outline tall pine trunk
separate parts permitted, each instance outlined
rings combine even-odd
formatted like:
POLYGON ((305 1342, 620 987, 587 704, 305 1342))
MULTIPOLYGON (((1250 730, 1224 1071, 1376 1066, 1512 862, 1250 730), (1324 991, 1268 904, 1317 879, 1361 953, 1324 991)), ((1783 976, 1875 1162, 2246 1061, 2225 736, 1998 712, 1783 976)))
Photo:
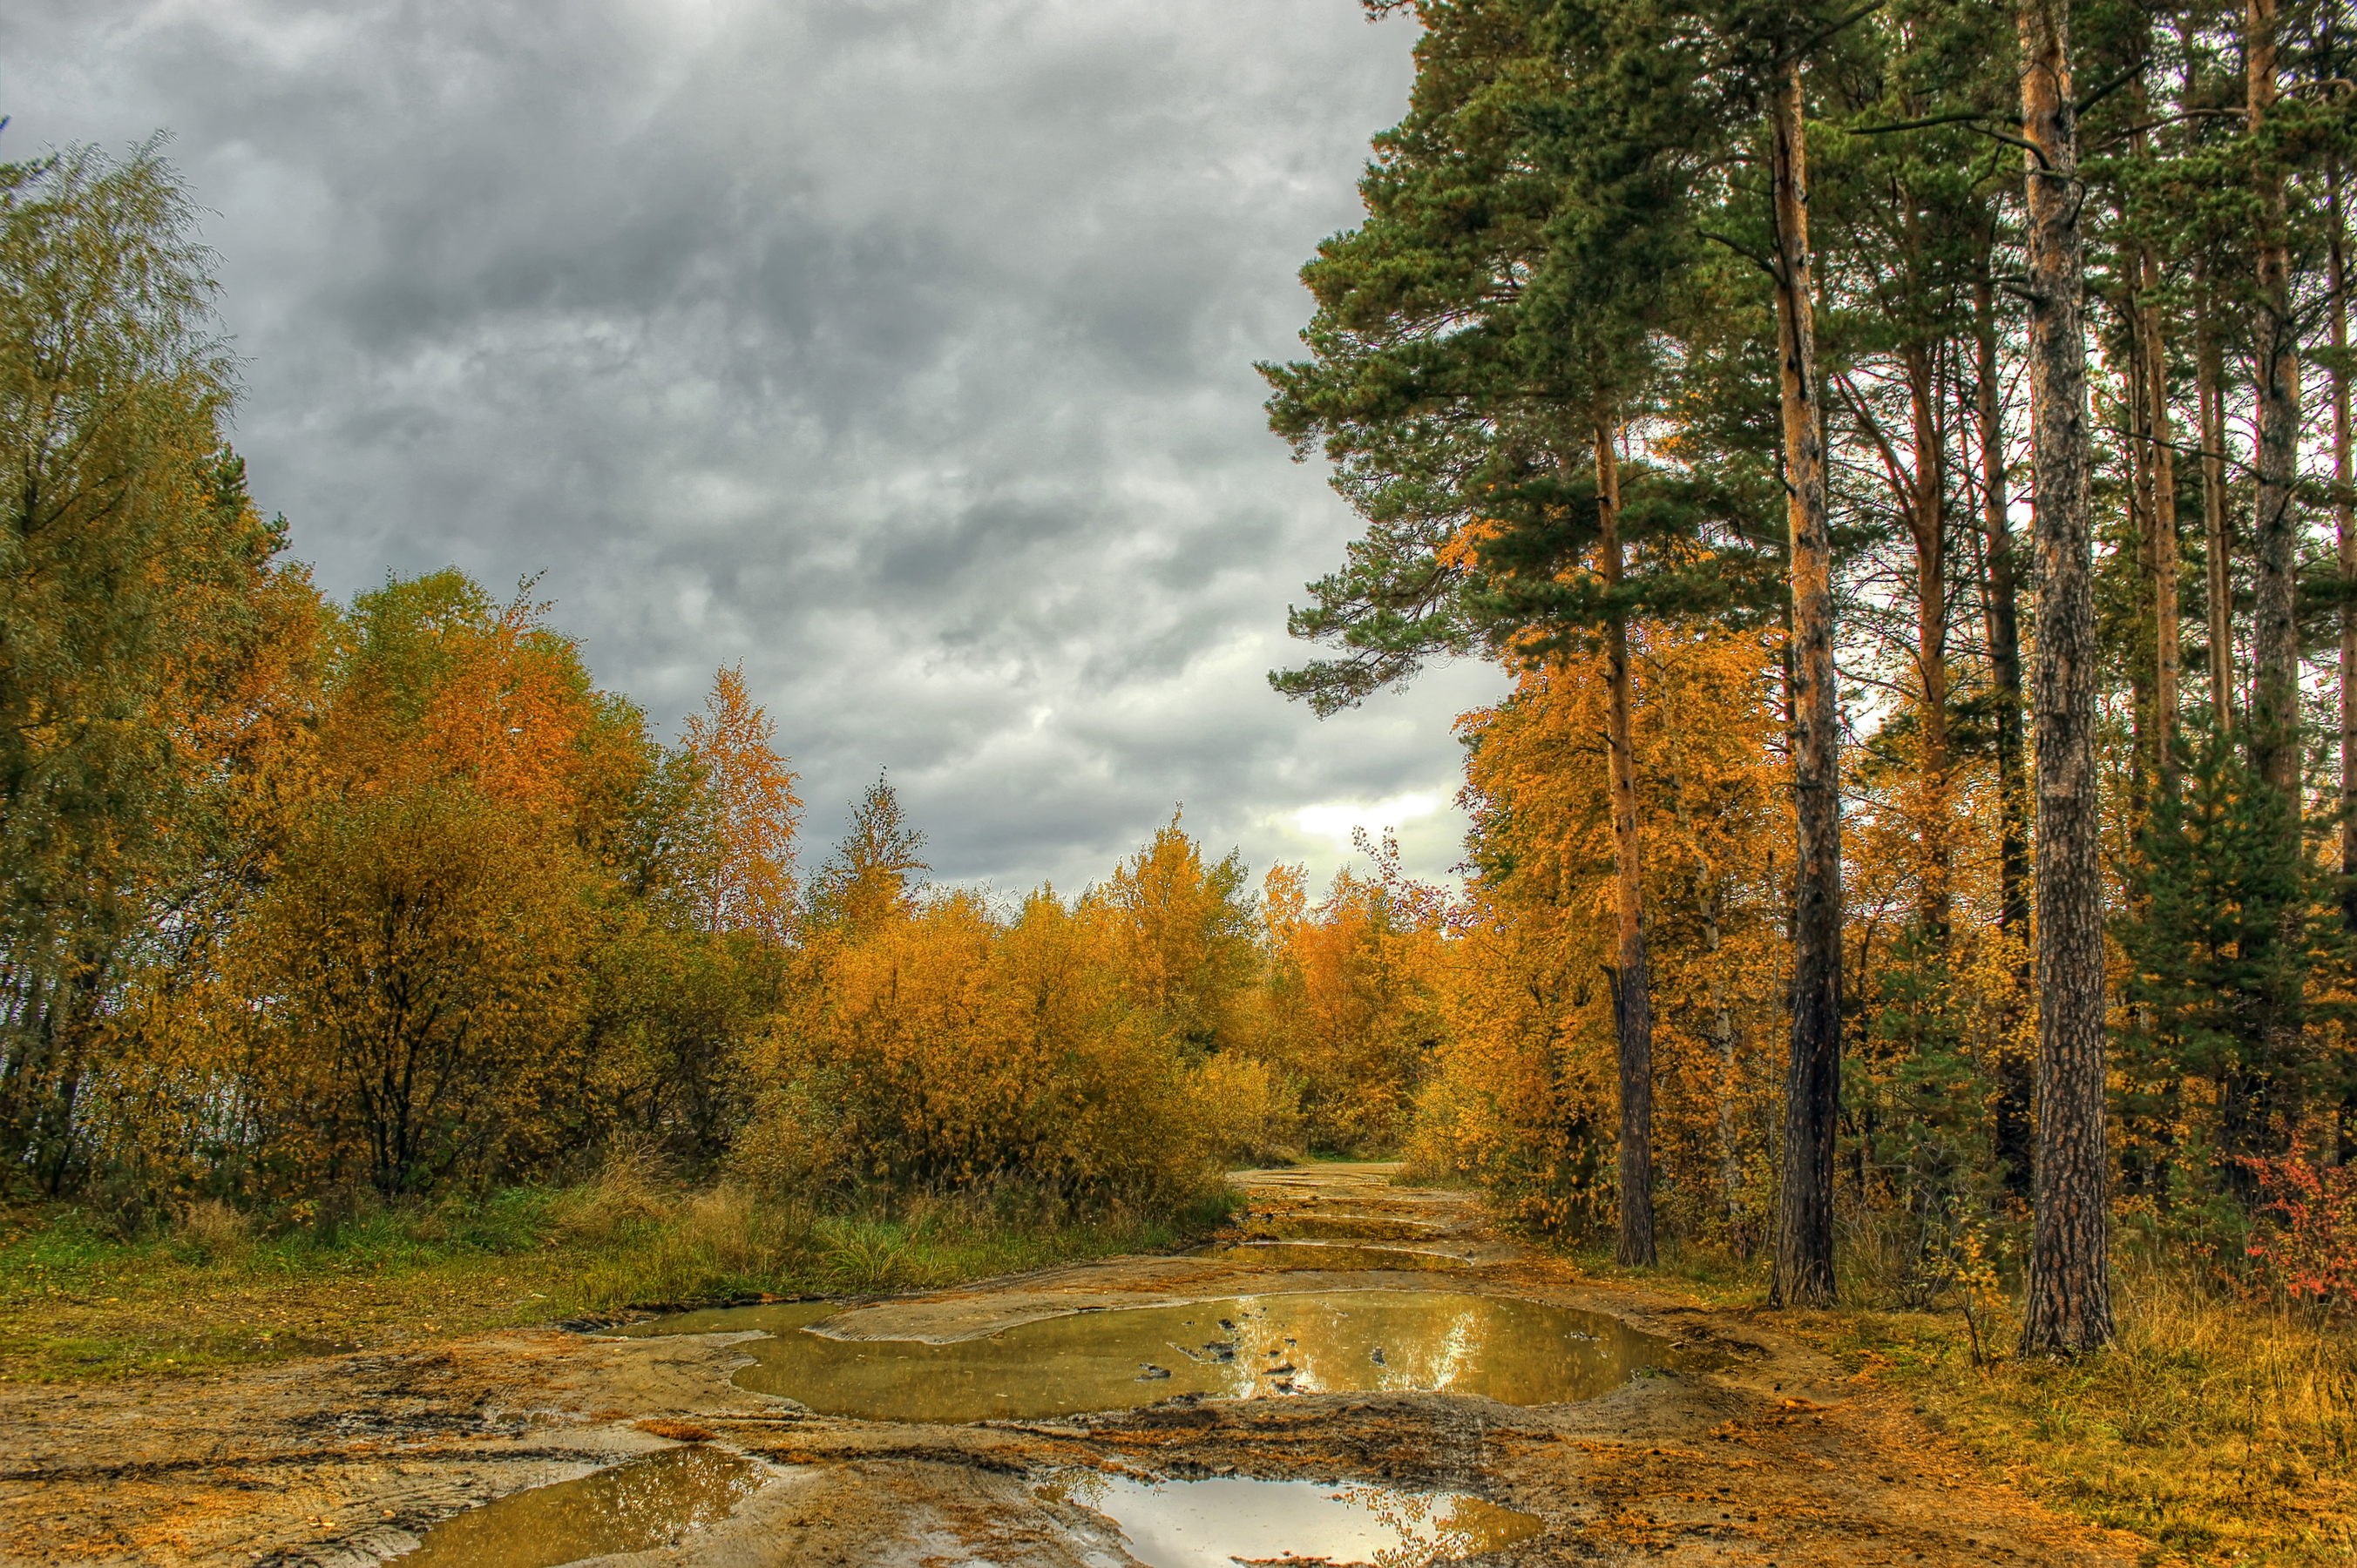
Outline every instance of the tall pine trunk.
MULTIPOLYGON (((1651 1266, 1656 1260, 1652 1195, 1652 1008, 1641 888, 1641 845, 1636 798, 1631 689, 1625 616, 1616 603, 1607 615, 1609 789, 1614 843, 1617 960, 1612 993, 1618 1037, 1620 1108, 1618 1262, 1624 1266, 1651 1266)), ((1611 427, 1601 424, 1595 429, 1595 460, 1598 490, 1600 564, 1608 595, 1619 589, 1624 571, 1617 461, 1611 427)))
POLYGON ((2224 424, 2222 405, 2222 350, 2212 312, 2211 290, 2204 266, 2197 267, 2195 316, 2197 418, 2200 427, 2204 517, 2208 652, 2213 722, 2222 734, 2231 729, 2234 721, 2233 599, 2224 468, 2224 424))
POLYGON ((1945 442, 1936 357, 1930 345, 1917 344, 1905 356, 1914 451, 1914 476, 1907 512, 1917 562, 1917 656, 1921 698, 1919 763, 1923 800, 1923 918, 1931 932, 1944 943, 1949 932, 1952 895, 1952 849, 1946 629, 1948 613, 1945 442))
MULTIPOLYGON (((2250 728, 2253 762, 2288 802, 2290 832, 2298 834, 2300 757, 2296 607, 2298 520, 2293 495, 2300 405, 2300 371, 2289 290, 2285 189, 2281 174, 2262 162, 2255 177, 2260 214, 2255 252, 2256 297, 2250 323, 2255 375, 2254 691, 2250 728)), ((2276 100, 2276 0, 2249 0, 2244 40, 2248 129, 2260 132, 2276 100)))
POLYGON ((2152 487, 2153 585, 2156 633, 2155 749, 2163 779, 2173 772, 2173 749, 2179 710, 2180 659, 2179 579, 2180 551, 2177 510, 2175 452, 2169 394, 2167 348, 2160 307, 2153 300, 2161 285, 2158 265, 2148 252, 2141 258, 2145 294, 2140 316, 2149 408, 2152 487))
MULTIPOLYGON (((1992 258, 1985 250, 1982 274, 1975 284, 1976 412, 1986 565, 1984 597, 1996 709, 1995 735, 1999 792, 1998 925, 2010 940, 2026 944, 2030 935, 2029 801, 2022 721, 2023 690, 2018 615, 2019 571, 2011 533, 1992 258)), ((2033 1162, 2032 1081, 2029 1059, 2008 1047, 1997 1060, 1996 1151, 2008 1189, 2022 1197, 2029 1197, 2033 1162)), ((2016 996, 2028 998, 2032 979, 2026 958, 2015 973, 2016 996)))
POLYGON ((1793 766, 1798 830, 1794 885, 1792 1036, 1771 1300, 1781 1305, 1830 1305, 1837 1297, 1834 1262, 1835 1136, 1839 1101, 1841 957, 1837 706, 1829 529, 1813 338, 1803 95, 1798 59, 1784 64, 1776 85, 1771 118, 1776 293, 1783 448, 1791 553, 1793 766))
POLYGON ((2076 134, 2068 49, 2068 0, 2022 0, 2019 14, 2024 138, 2030 145, 2027 177, 2030 381, 2033 411, 2035 547, 2040 572, 2034 697, 2037 789, 2039 1032, 2035 1218, 2022 1344, 2025 1354, 2090 1351, 2107 1344, 2114 1334, 2108 1291, 2102 911, 2098 858, 2100 824, 2093 737, 2095 678, 2101 652, 2095 639, 2089 509, 2091 443, 2083 313, 2083 265, 2076 134))
POLYGON ((2348 879, 2341 897, 2344 928, 2357 931, 2357 812, 2349 809, 2357 802, 2357 606, 2349 596, 2357 593, 2357 508, 2352 507, 2351 398, 2344 359, 2349 346, 2345 226, 2340 167, 2337 159, 2329 168, 2329 283, 2331 304, 2331 341, 2335 357, 2329 375, 2333 417, 2334 506, 2339 568, 2344 594, 2339 618, 2339 691, 2341 785, 2343 817, 2340 834, 2341 875, 2348 879))

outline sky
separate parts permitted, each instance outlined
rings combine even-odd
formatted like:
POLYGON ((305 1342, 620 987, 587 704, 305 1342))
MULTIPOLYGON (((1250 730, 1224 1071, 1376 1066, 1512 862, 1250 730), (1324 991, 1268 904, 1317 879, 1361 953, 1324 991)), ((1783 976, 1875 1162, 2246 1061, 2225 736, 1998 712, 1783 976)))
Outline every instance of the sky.
POLYGON ((1183 804, 1185 826, 1214 852, 1307 863, 1319 879, 1351 861, 1351 829, 1397 827, 1410 870, 1440 878, 1462 857, 1455 715, 1502 693, 1495 671, 1460 663, 1325 722, 1270 692, 1265 674, 1312 652, 1285 637, 1285 614, 1356 532, 1348 508, 1265 427, 1256 360, 1290 357, 1311 305, 1296 274, 1321 238, 1352 224, 1369 135, 1402 116, 1412 73, 1413 22, 1368 22, 1356 0, 14 0, 0 12, 0 157, 83 141, 120 148, 160 130, 206 219, 244 389, 233 431, 259 504, 290 520, 293 552, 336 597, 452 564, 501 592, 530 575, 604 686, 629 693, 669 738, 724 664, 739 664, 803 782, 805 865, 814 865, 865 785, 888 769, 942 877, 1017 894, 1047 879, 1068 892, 1103 877, 1183 804))

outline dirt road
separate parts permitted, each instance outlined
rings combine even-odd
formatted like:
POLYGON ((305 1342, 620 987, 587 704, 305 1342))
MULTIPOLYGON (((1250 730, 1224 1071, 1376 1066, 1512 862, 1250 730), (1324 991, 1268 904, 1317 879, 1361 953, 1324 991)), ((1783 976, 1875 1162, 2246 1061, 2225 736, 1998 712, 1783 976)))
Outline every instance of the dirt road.
MULTIPOLYGON (((1486 1231, 1466 1195, 1391 1187, 1370 1167, 1240 1176, 1250 1200, 1235 1245, 1188 1257, 1120 1259, 857 1307, 826 1324, 846 1368, 916 1341, 946 1347, 1022 1344, 1017 1329, 1101 1310, 1337 1292, 1336 1301, 1422 1303, 1355 1292, 1442 1293, 1599 1313, 1646 1336, 1647 1364, 1598 1397, 1537 1405, 1376 1386, 1334 1389, 1294 1369, 1281 1344, 1243 1346, 1262 1397, 1160 1396, 1171 1367, 1137 1373, 1139 1408, 950 1424, 834 1416, 737 1384, 758 1381, 762 1337, 741 1329, 630 1338, 587 1327, 484 1336, 409 1353, 350 1355, 194 1378, 84 1388, 0 1388, 0 1560, 9 1563, 363 1564, 425 1547, 421 1563, 545 1563, 565 1521, 609 1517, 666 1545, 595 1560, 603 1564, 877 1564, 1115 1568, 1162 1552, 1106 1498, 1105 1484, 1222 1482, 1200 1496, 1250 1497, 1245 1481, 1318 1481, 1378 1498, 1447 1492, 1516 1524, 1480 1563, 1844 1564, 2128 1563, 2139 1542, 2065 1523, 1992 1483, 1893 1399, 1778 1335, 1763 1315, 1697 1309, 1642 1292, 1598 1285, 1486 1231), (595 1474, 647 1482, 529 1510, 478 1513, 474 1535, 432 1527, 476 1505, 595 1474)), ((1173 1345, 1172 1367, 1233 1355, 1250 1323, 1217 1349, 1173 1345)))

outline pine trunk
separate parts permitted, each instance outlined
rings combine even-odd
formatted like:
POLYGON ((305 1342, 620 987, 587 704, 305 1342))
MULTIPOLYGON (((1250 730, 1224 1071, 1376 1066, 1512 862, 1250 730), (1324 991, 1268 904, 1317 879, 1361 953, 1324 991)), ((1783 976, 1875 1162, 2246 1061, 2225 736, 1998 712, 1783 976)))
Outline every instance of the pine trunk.
POLYGON ((2089 508, 2091 438, 2083 318, 2083 263, 2075 121, 2068 55, 2068 0, 2022 0, 2020 17, 2024 139, 2030 145, 2027 225, 2035 549, 2040 569, 2034 735, 2037 784, 2039 1031, 2035 1217, 2022 1341, 2024 1354, 2091 1352, 2114 1335, 2108 1289, 2104 1024, 2104 993, 2097 783, 2093 741, 2096 663, 2089 508))
MULTIPOLYGON (((1618 1262, 1623 1266, 1652 1266, 1656 1260, 1652 1195, 1652 1011, 1641 886, 1641 843, 1636 800, 1631 686, 1625 617, 1616 604, 1607 616, 1609 788, 1614 842, 1617 959, 1613 997, 1618 1038, 1620 1109, 1618 1262)), ((1623 577, 1624 561, 1619 529, 1619 485, 1612 429, 1599 424, 1594 433, 1599 512, 1599 555, 1607 593, 1617 590, 1623 577)))
POLYGON ((2351 403, 2345 358, 2348 348, 2346 242, 2340 168, 2336 160, 2329 171, 2329 258, 2333 359, 2330 378, 2333 419, 2334 502, 2339 568, 2344 595, 2340 611, 2339 683, 2341 785, 2343 817, 2340 833, 2341 874, 2347 879, 2342 895, 2343 928, 2357 931, 2357 813, 2349 810, 2357 800, 2357 606, 2350 596, 2357 593, 2357 513, 2352 510, 2351 403))
POLYGON ((1948 612, 1946 515, 1945 511, 1946 458, 1935 357, 1927 346, 1917 346, 1906 355, 1914 450, 1914 482, 1908 508, 1918 573, 1917 657, 1921 698, 1919 764, 1922 799, 1923 917, 1927 929, 1944 944, 1949 932, 1952 893, 1948 675, 1945 636, 1948 612))
POLYGON ((2233 596, 2224 478, 2224 425, 2222 405, 2222 351, 2211 314, 2207 278, 2197 278, 2196 352, 2197 416, 2201 428, 2206 565, 2207 631, 2213 723, 2222 734, 2232 729, 2234 721, 2233 596))
POLYGON ((1790 533, 1793 680, 1792 749, 1798 834, 1795 865, 1791 1052, 1771 1299, 1779 1305, 1829 1305, 1838 1298, 1834 1266, 1835 1135, 1839 1100, 1841 956, 1837 705, 1829 530, 1814 352, 1802 84, 1797 61, 1786 64, 1777 84, 1771 123, 1781 416, 1790 533))
MULTIPOLYGON (((1975 285, 1978 427, 1986 569, 1985 594, 1992 679, 1996 691, 1996 744, 1999 792, 1999 926, 2010 940, 2026 944, 2030 937, 2029 803, 2022 721, 2023 691, 2018 618, 2019 572, 2009 526, 2009 504, 1994 285, 1985 256, 1983 275, 1975 285)), ((2020 1197, 2029 1197, 2034 1149, 2030 1060, 2015 1049, 2001 1050, 1997 1062, 1996 1151, 2008 1188, 2020 1197)), ((2026 961, 2016 972, 2016 996, 2027 998, 2032 979, 2026 961)))
POLYGON ((2157 757, 2164 779, 2173 772, 2176 732, 2180 705, 2180 654, 2179 586, 2180 553, 2176 490, 2177 482, 2165 337, 2160 309, 2152 300, 2162 284, 2158 264, 2148 252, 2141 258, 2146 298, 2140 312, 2151 446, 2153 558, 2152 565, 2156 641, 2155 738, 2157 757))
MULTIPOLYGON (((2284 182, 2279 174, 2262 166, 2256 177, 2260 220, 2255 252, 2256 298, 2250 323, 2255 375, 2254 691, 2250 728, 2253 762, 2290 804, 2292 833, 2298 827, 2300 751, 2296 613, 2297 518, 2293 495, 2300 405, 2300 368, 2289 291, 2284 182)), ((2247 124, 2254 134, 2262 128, 2276 101, 2277 0, 2250 0, 2246 15, 2247 124)))

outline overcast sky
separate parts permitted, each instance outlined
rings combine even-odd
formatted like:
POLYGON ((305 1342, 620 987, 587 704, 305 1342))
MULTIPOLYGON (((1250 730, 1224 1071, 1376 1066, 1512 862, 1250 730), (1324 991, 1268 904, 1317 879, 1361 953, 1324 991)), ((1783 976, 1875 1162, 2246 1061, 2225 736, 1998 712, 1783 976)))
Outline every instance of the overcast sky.
POLYGON ((1366 22, 1356 0, 14 0, 0 10, 0 157, 167 130, 220 256, 224 321, 246 366, 236 433, 260 504, 290 519, 294 549, 334 596, 454 562, 496 590, 534 572, 603 684, 630 693, 670 737, 721 664, 739 661, 804 781, 807 865, 878 768, 889 768, 942 875, 1020 889, 1098 880, 1178 804, 1213 849, 1340 866, 1352 823, 1398 825, 1415 869, 1438 875, 1460 856, 1453 715, 1501 689, 1493 673, 1460 666, 1325 723, 1268 691, 1264 672, 1308 653, 1283 637, 1284 611, 1352 535, 1349 510, 1265 429, 1254 360, 1291 355, 1309 306, 1295 272, 1322 237, 1352 222, 1367 138, 1405 109, 1414 25, 1366 22))

